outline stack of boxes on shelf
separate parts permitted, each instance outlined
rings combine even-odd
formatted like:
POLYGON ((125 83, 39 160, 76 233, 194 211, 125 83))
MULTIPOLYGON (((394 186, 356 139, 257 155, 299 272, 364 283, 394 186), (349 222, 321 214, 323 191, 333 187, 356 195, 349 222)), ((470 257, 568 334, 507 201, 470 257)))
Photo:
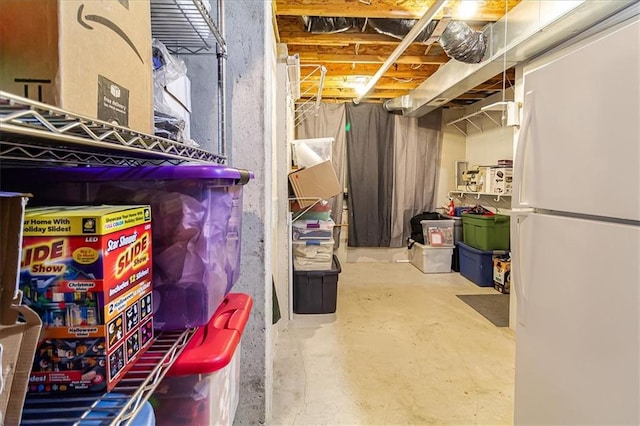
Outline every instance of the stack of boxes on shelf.
POLYGON ((422 220, 421 222, 423 233, 424 244, 414 241, 410 242, 409 255, 409 261, 420 270, 424 273, 446 273, 451 272, 452 261, 452 257, 455 245, 454 230, 455 221, 451 219, 446 219, 441 218, 434 220, 422 220))
POLYGON ((512 191, 513 171, 512 164, 512 160, 498 160, 497 165, 485 166, 477 166, 465 173, 466 179, 466 184, 459 189, 476 192, 505 195, 510 195, 512 191))
POLYGON ((291 207, 293 218, 291 243, 294 274, 293 291, 293 312, 300 314, 320 314, 336 312, 338 275, 341 270, 337 257, 333 255, 335 242, 333 237, 335 222, 330 218, 331 210, 327 199, 338 195, 342 190, 331 161, 331 154, 333 138, 296 140, 293 145, 295 162, 301 168, 289 174, 289 179, 295 198, 291 207))
POLYGON ((505 195, 510 195, 512 191, 513 170, 512 165, 512 160, 497 160, 499 164, 480 168, 481 173, 482 189, 478 190, 481 192, 505 195))
MULTIPOLYGON (((342 189, 332 163, 332 152, 333 138, 319 138, 315 139, 296 139, 292 145, 293 153, 293 158, 297 168, 289 174, 289 182, 296 199, 297 206, 305 212, 319 203, 338 195, 342 189)), ((325 211, 322 209, 313 209, 317 211, 325 211)))
POLYGON ((299 219, 292 223, 292 248, 294 268, 299 271, 320 270, 330 270, 332 261, 334 244, 333 233, 334 223, 330 216, 327 220, 299 219))
POLYGON ((292 238, 292 252, 294 273, 293 306, 294 312, 300 314, 317 314, 332 313, 336 311, 337 299, 337 289, 338 275, 341 271, 340 263, 333 253, 334 249, 333 229, 334 223, 330 218, 326 220, 300 219, 293 223, 292 238))
POLYGON ((500 272, 497 277, 502 277, 503 285, 495 288, 502 292, 508 292, 508 285, 505 285, 509 274, 505 274, 506 268, 506 258, 501 257, 506 255, 509 248, 510 236, 510 216, 498 214, 484 215, 467 213, 462 213, 463 231, 463 242, 458 242, 460 267, 460 273, 478 286, 487 287, 494 286, 494 257, 499 255, 501 260, 496 265, 500 272))

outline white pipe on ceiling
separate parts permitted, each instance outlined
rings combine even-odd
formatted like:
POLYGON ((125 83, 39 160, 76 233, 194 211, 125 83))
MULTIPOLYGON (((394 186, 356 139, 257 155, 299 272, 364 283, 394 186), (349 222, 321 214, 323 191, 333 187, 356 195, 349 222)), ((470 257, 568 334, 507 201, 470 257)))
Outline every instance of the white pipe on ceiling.
POLYGON ((352 101, 356 104, 359 104, 373 88, 378 81, 416 38, 426 27, 447 2, 449 0, 436 0, 409 32, 396 48, 384 62, 374 76, 370 79, 362 93, 352 101))

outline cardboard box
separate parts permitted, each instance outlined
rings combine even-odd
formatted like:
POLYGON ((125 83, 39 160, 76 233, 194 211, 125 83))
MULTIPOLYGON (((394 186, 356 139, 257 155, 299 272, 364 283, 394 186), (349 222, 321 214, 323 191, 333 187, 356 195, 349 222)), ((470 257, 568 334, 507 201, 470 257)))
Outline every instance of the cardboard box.
POLYGON ((0 363, 1 367, 0 402, 0 424, 15 425, 20 423, 31 367, 41 327, 40 317, 28 307, 19 305, 21 296, 16 287, 22 239, 21 228, 27 198, 26 194, 0 193, 0 363), (24 321, 18 322, 18 314, 21 314, 24 321))
POLYGON ((343 190, 339 182, 331 161, 325 161, 313 166, 295 171, 289 174, 289 180, 299 204, 303 208, 314 204, 319 199, 325 199, 333 197, 339 194, 343 190))
POLYGON ((77 114, 106 121, 146 133, 153 132, 153 112, 150 7, 149 0, 94 0, 90 1, 68 0, 1 0, 0 8, 0 89, 12 93, 59 107, 77 114))
POLYGON ((506 294, 510 293, 510 260, 503 257, 498 256, 494 256, 493 260, 494 266, 493 276, 494 284, 494 288, 498 291, 506 294))
POLYGON ((479 173, 477 178, 479 183, 477 190, 479 192, 491 192, 491 167, 485 166, 479 166, 479 173))
POLYGON ((153 339, 152 311, 151 214, 149 206, 99 206, 94 207, 39 208, 27 209, 25 216, 20 281, 25 303, 37 313, 44 323, 30 376, 28 393, 63 393, 86 390, 95 391, 110 391, 153 339))
POLYGON ((513 170, 512 168, 491 168, 490 187, 490 192, 498 194, 509 194, 512 192, 513 170))

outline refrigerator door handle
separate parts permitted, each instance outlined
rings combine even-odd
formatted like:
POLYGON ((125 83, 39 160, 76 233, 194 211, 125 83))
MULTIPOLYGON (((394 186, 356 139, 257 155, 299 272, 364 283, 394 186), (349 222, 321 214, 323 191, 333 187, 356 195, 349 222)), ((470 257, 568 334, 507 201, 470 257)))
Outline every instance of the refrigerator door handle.
POLYGON ((526 286, 523 280, 522 269, 522 259, 523 259, 521 246, 520 225, 534 210, 530 208, 524 208, 520 209, 513 209, 511 213, 511 231, 512 238, 511 245, 512 267, 511 273, 515 291, 517 304, 516 315, 517 322, 522 326, 526 326, 527 295, 526 286))
POLYGON ((513 208, 525 208, 529 207, 529 203, 522 200, 522 188, 524 173, 524 162, 526 150, 530 138, 529 136, 534 108, 534 91, 530 91, 525 94, 524 101, 525 111, 516 149, 515 158, 513 184, 513 208))

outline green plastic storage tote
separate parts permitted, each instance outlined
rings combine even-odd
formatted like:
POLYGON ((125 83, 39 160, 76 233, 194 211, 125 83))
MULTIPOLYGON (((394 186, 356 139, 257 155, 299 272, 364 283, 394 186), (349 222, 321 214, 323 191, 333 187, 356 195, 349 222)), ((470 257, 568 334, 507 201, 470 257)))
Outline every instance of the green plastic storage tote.
POLYGON ((465 244, 481 250, 509 250, 510 226, 510 217, 506 215, 502 215, 498 214, 490 216, 478 215, 463 213, 462 217, 463 225, 463 239, 465 244))

